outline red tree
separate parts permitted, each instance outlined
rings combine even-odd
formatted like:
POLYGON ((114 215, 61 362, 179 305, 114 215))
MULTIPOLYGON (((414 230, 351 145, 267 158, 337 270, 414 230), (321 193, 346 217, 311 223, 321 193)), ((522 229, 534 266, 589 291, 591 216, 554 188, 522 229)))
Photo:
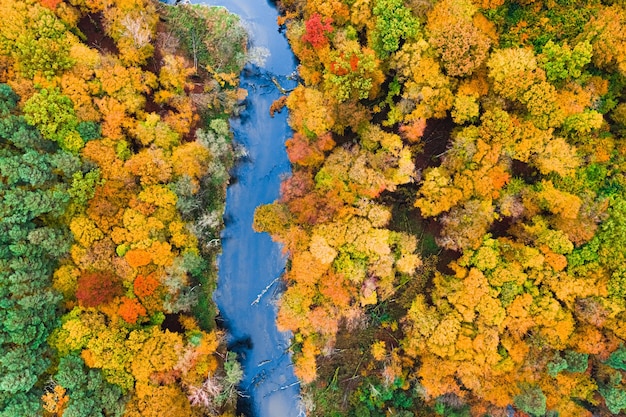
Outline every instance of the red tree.
POLYGON ((102 271, 84 273, 78 280, 77 285, 76 297, 82 306, 89 307, 95 307, 109 302, 122 293, 122 286, 121 281, 117 276, 110 272, 102 271))
POLYGON ((305 23, 305 33, 302 38, 303 41, 307 41, 315 48, 323 46, 327 44, 328 40, 327 34, 332 32, 333 30, 331 25, 333 21, 331 18, 324 18, 322 22, 322 18, 318 13, 314 13, 305 23))

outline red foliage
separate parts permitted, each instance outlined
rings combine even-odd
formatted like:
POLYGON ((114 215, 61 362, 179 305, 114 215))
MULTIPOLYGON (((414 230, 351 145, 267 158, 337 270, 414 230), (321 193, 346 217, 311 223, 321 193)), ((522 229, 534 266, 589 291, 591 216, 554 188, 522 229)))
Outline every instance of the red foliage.
POLYGON ((326 18, 322 21, 321 17, 318 13, 314 13, 305 23, 305 33, 302 37, 302 40, 310 43, 315 48, 323 46, 328 43, 328 39, 327 34, 333 31, 332 25, 333 21, 331 18, 326 18))
POLYGON ((146 316, 146 309, 141 305, 137 299, 131 299, 123 296, 122 302, 118 310, 120 317, 130 324, 135 324, 140 316, 146 316))
POLYGON ((152 295, 157 288, 160 284, 159 280, 155 278, 154 274, 150 274, 146 276, 138 275, 134 282, 134 293, 139 297, 146 297, 152 295))
POLYGON ((121 280, 111 272, 101 271, 83 273, 78 280, 77 285, 76 297, 82 306, 89 307, 95 307, 109 302, 122 293, 122 285, 121 280))
POLYGON ((353 54, 350 58, 349 63, 350 61, 350 66, 352 70, 352 71, 356 71, 358 67, 359 59, 357 55, 355 54, 353 54))
POLYGON ((303 196, 310 192, 314 187, 314 182, 310 173, 306 171, 295 171, 293 175, 282 182, 280 186, 281 201, 286 202, 303 196))
MULTIPOLYGON (((334 61, 330 63, 330 71, 334 74, 338 76, 344 76, 348 74, 348 70, 344 67, 340 65, 335 61, 334 61)), ((343 55, 342 53, 342 57, 343 59, 343 55)))
POLYGON ((295 198, 287 203, 288 208, 295 218, 298 223, 314 225, 319 223, 323 223, 328 221, 334 216, 335 210, 326 197, 314 192, 312 192, 303 197, 295 198))
POLYGON ((296 132, 293 137, 285 142, 289 159, 292 164, 296 164, 304 166, 313 166, 321 164, 324 159, 324 155, 314 145, 310 144, 306 136, 296 132))

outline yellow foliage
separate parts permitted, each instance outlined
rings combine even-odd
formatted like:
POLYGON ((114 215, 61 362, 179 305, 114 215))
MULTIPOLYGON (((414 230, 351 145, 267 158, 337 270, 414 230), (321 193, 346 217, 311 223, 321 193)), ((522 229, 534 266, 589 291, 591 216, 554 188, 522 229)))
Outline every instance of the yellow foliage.
POLYGON ((452 178, 444 168, 437 167, 425 170, 424 178, 415 206, 421 210, 422 215, 428 217, 435 216, 452 208, 463 198, 463 193, 452 185, 452 178))
POLYGON ((319 353, 319 349, 315 345, 309 338, 305 338, 303 345, 301 355, 297 357, 294 363, 294 374, 305 384, 313 382, 317 376, 317 372, 315 356, 319 353))
POLYGON ((152 262, 156 265, 163 266, 170 266, 173 264, 176 254, 172 252, 172 246, 167 242, 154 241, 150 248, 150 253, 152 258, 152 262))
POLYGON ((296 131, 301 132, 310 131, 316 135, 320 136, 330 130, 335 121, 331 111, 329 109, 329 104, 322 93, 316 89, 299 86, 291 92, 287 99, 287 105, 290 111, 289 120, 290 126, 296 131))
POLYGON ((184 344, 181 334, 161 330, 157 327, 153 327, 149 334, 146 334, 147 338, 141 346, 135 353, 130 360, 130 369, 134 378, 138 381, 143 382, 148 382, 153 374, 172 371, 182 355, 184 344))
POLYGON ((75 240, 85 248, 89 248, 94 242, 103 238, 104 236, 103 232, 98 228, 92 220, 85 216, 77 216, 72 219, 70 223, 70 230, 71 230, 75 240))
POLYGON ((461 318, 457 313, 453 313, 446 316, 441 320, 427 342, 428 347, 430 352, 443 358, 453 356, 456 351, 455 344, 461 328, 461 318))
POLYGON ((172 155, 172 166, 174 174, 179 176, 183 175, 187 175, 194 179, 198 179, 206 173, 208 162, 211 156, 207 148, 198 142, 194 141, 195 142, 189 142, 175 148, 172 155))
POLYGON ((543 180, 541 183, 541 191, 537 192, 538 196, 541 200, 551 212, 562 217, 572 219, 577 218, 582 202, 580 197, 570 193, 556 189, 553 185, 552 181, 548 180, 543 180))
POLYGON ((62 293, 66 298, 70 298, 75 292, 78 278, 80 275, 80 271, 75 267, 71 265, 62 265, 54 272, 53 279, 53 288, 62 293))
POLYGON ((336 250, 329 246, 325 239, 321 235, 314 234, 311 239, 309 249, 312 255, 323 264, 330 264, 334 260, 338 253, 336 250))

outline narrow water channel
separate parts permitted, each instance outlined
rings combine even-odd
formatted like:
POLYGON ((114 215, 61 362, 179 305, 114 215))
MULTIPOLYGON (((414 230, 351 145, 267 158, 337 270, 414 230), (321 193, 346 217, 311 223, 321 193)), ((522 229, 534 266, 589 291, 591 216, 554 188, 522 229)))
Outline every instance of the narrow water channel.
POLYGON ((252 229, 253 214, 256 207, 273 201, 278 197, 281 178, 289 173, 290 167, 283 142, 291 135, 285 110, 271 119, 268 107, 281 95, 272 80, 273 76, 285 88, 292 88, 296 83, 288 78, 297 65, 285 37, 280 33, 276 22, 277 12, 274 5, 264 0, 195 0, 194 3, 224 6, 241 17, 250 33, 251 45, 258 55, 267 55, 264 63, 248 64, 241 75, 241 87, 249 90, 245 110, 239 118, 231 120, 235 141, 245 147, 247 155, 234 169, 232 182, 227 191, 225 220, 226 226, 222 234, 222 253, 218 260, 219 270, 218 288, 214 296, 224 327, 228 330, 230 347, 240 355, 245 374, 240 388, 244 396, 240 402, 240 411, 247 417, 296 417, 300 416, 299 387, 292 368, 289 353, 290 334, 278 332, 276 325, 276 302, 280 289, 280 280, 271 285, 283 272, 286 260, 279 246, 270 240, 269 235, 255 233, 252 229))

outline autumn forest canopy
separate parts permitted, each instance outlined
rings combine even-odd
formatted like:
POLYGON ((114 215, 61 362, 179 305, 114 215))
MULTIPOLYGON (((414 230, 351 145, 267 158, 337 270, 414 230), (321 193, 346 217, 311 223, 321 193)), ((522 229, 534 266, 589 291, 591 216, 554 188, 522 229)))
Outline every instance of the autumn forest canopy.
MULTIPOLYGON (((609 416, 626 414, 626 141, 626 2, 615 0, 281 0, 279 21, 299 62, 297 87, 271 107, 274 112, 286 105, 293 134, 285 145, 294 172, 283 181, 279 200, 257 208, 253 227, 280 243, 288 258, 276 325, 293 333, 291 352, 309 417, 532 416, 609 416)), ((242 369, 216 324, 213 300, 226 185, 236 157, 227 120, 237 116, 247 91, 238 88, 238 76, 246 61, 247 34, 238 17, 219 7, 169 6, 150 0, 1 0, 0 25, 0 417, 119 417, 235 416, 242 369)))
POLYGON ((170 7, 147 0, 3 0, 0 4, 0 260, 0 417, 62 416, 67 417, 235 415, 236 386, 243 374, 234 354, 227 352, 223 332, 215 327, 215 308, 210 296, 216 281, 214 242, 221 230, 225 187, 234 158, 227 118, 236 113, 245 92, 237 88, 238 75, 245 61, 247 35, 237 18, 222 8, 170 7))
POLYGON ((299 62, 300 84, 286 100, 294 135, 285 143, 294 173, 282 183, 280 200, 256 210, 255 228, 271 233, 289 255, 286 290, 279 304, 278 327, 293 332, 295 372, 304 384, 303 397, 311 416, 506 416, 606 416, 626 413, 626 262, 626 195, 625 160, 626 105, 623 101, 626 71, 626 5, 623 1, 505 0, 283 0, 280 20, 299 62))

